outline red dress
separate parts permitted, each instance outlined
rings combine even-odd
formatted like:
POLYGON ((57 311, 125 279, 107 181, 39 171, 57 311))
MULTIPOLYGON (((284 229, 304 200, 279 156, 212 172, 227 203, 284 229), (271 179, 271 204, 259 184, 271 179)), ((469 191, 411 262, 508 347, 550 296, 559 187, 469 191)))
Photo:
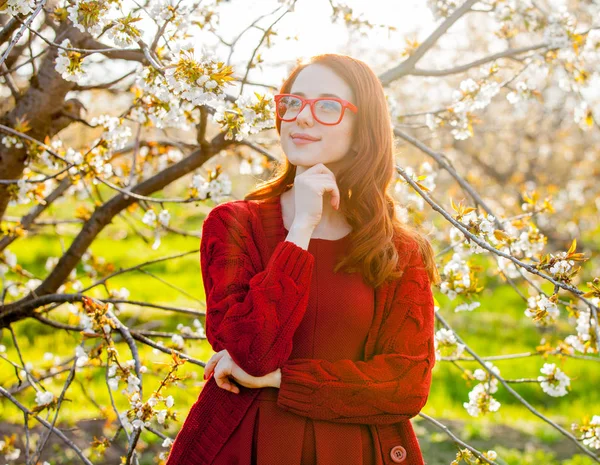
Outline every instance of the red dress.
MULTIPOLYGON (((238 426, 213 461, 213 465, 327 465, 339 463, 346 465, 379 465, 383 464, 377 441, 366 424, 346 424, 311 419, 285 410, 277 405, 278 388, 269 387, 262 389, 238 426)), ((356 361, 364 360, 364 346, 374 313, 374 288, 363 282, 360 273, 333 273, 337 254, 343 254, 349 244, 348 235, 338 240, 311 239, 308 248, 315 258, 315 263, 306 312, 293 337, 293 349, 290 358, 313 358, 334 361, 344 359, 356 361)))

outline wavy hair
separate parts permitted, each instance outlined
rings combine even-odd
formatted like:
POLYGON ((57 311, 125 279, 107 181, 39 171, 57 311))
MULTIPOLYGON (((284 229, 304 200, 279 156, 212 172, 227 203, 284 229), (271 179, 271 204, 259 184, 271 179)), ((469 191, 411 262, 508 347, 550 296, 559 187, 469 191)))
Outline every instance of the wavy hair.
MULTIPOLYGON (((394 141, 390 115, 383 88, 377 76, 366 63, 346 55, 329 53, 314 56, 306 62, 297 64, 280 88, 280 93, 289 93, 299 72, 312 64, 320 64, 328 67, 345 81, 353 90, 356 100, 354 104, 359 108, 354 125, 352 147, 344 158, 343 167, 335 176, 341 194, 340 211, 352 227, 350 239, 351 245, 349 253, 336 264, 335 271, 362 272, 364 282, 376 287, 386 281, 399 278, 402 274, 405 254, 401 245, 416 242, 420 251, 431 282, 438 286, 440 279, 435 262, 433 249, 428 239, 414 227, 401 222, 396 213, 396 201, 387 191, 395 173, 394 141)), ((272 176, 247 194, 244 199, 260 201, 280 195, 293 185, 297 168, 284 156, 284 162, 278 166, 272 176)), ((281 121, 276 119, 276 128, 280 135, 281 121)))

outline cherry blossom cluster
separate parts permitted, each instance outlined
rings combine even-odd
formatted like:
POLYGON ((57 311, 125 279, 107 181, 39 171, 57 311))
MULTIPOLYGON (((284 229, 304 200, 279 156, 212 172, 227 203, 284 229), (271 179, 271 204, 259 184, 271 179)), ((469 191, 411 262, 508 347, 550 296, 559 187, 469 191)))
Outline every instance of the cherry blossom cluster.
MULTIPOLYGON (((107 349, 107 354, 109 355, 108 368, 108 384, 111 390, 117 390, 119 386, 120 381, 127 384, 127 388, 120 390, 123 395, 136 393, 140 391, 141 381, 134 371, 135 364, 135 360, 128 360, 122 363, 117 361, 118 351, 113 345, 107 349)), ((140 373, 148 372, 145 366, 140 366, 140 373)))
POLYGON ((476 80, 470 77, 463 80, 460 84, 458 89, 454 91, 452 96, 453 102, 443 111, 432 113, 426 113, 425 122, 430 130, 434 130, 443 124, 448 123, 453 129, 450 131, 456 140, 462 140, 467 139, 473 135, 473 130, 472 125, 474 121, 474 113, 487 107, 491 102, 494 96, 499 92, 501 87, 499 83, 493 80, 493 76, 498 72, 499 68, 495 62, 490 65, 479 68, 480 78, 476 80))
POLYGON ((142 219, 142 222, 153 229, 155 241, 152 246, 152 249, 155 250, 160 246, 161 240, 161 234, 163 233, 164 229, 168 227, 170 219, 170 213, 165 209, 161 210, 157 216, 155 212, 152 208, 147 210, 142 219))
POLYGON ((447 295, 450 300, 454 300, 458 294, 462 294, 467 295, 471 292, 473 292, 471 270, 467 263, 458 253, 454 253, 451 259, 445 264, 442 272, 443 274, 443 280, 440 286, 440 290, 443 294, 447 295))
POLYGON ((453 331, 445 328, 442 328, 436 332, 434 341, 437 357, 444 357, 459 358, 462 354, 465 348, 464 344, 458 342, 453 331))
POLYGON ((560 314, 559 310, 556 304, 555 299, 546 297, 547 296, 541 294, 536 296, 532 296, 527 299, 528 307, 524 312, 527 317, 531 318, 536 326, 541 327, 546 327, 555 324, 560 314))
MULTIPOLYGON (((490 214, 485 215, 481 213, 478 214, 474 209, 460 217, 462 223, 471 234, 479 238, 486 240, 495 246, 500 242, 498 240, 494 234, 495 230, 495 217, 490 214)), ((469 248, 469 252, 477 254, 486 251, 473 241, 468 241, 464 245, 469 248)))
MULTIPOLYGON (((436 180, 438 172, 434 170, 430 162, 426 161, 421 163, 418 170, 418 174, 409 166, 405 166, 404 170, 419 187, 427 192, 433 192, 436 187, 436 180)), ((424 211, 427 204, 423 197, 416 192, 401 176, 397 176, 394 186, 394 193, 398 199, 401 199, 403 204, 410 204, 411 207, 419 211, 424 211)), ((399 205, 398 213, 401 220, 405 222, 409 222, 408 211, 405 207, 399 205)))
POLYGON ((108 162, 112 157, 114 152, 119 150, 125 147, 129 141, 132 135, 131 128, 124 124, 124 119, 110 116, 111 115, 102 115, 91 119, 90 123, 95 126, 101 126, 104 130, 100 137, 94 140, 91 144, 92 148, 90 152, 92 156, 90 164, 94 169, 96 173, 109 177, 113 175, 113 166, 108 162))
POLYGON ((132 16, 131 12, 125 17, 118 18, 111 22, 111 26, 107 31, 107 36, 114 42, 116 46, 124 48, 134 44, 142 38, 142 31, 136 27, 135 23, 141 20, 142 18, 138 16, 132 16))
POLYGON ((222 126, 222 130, 226 131, 225 139, 240 141, 249 135, 258 133, 264 129, 275 127, 275 107, 273 95, 267 94, 262 95, 256 92, 251 97, 239 96, 233 105, 222 104, 218 106, 213 117, 214 121, 222 126))
MULTIPOLYGON (((193 15, 194 11, 194 4, 190 2, 185 3, 178 0, 152 0, 149 4, 149 15, 157 20, 162 20, 165 27, 164 32, 164 36, 170 38, 170 40, 180 40, 184 39, 192 26, 193 15)), ((205 17, 214 18, 218 19, 218 11, 214 7, 214 0, 210 2, 202 1, 202 10, 205 17)))
POLYGON ((593 415, 592 420, 586 420, 581 426, 574 422, 571 426, 572 430, 582 433, 580 438, 584 445, 596 449, 600 449, 600 415, 593 415))
MULTIPOLYGON (((116 372, 122 368, 119 368, 108 373, 114 375, 111 379, 127 381, 127 390, 123 389, 122 393, 127 396, 130 404, 130 408, 118 414, 121 422, 127 431, 131 432, 135 429, 140 429, 144 427, 150 427, 153 419, 160 425, 164 427, 168 427, 168 420, 176 420, 176 414, 172 409, 174 405, 174 399, 171 395, 163 396, 161 392, 165 387, 169 385, 174 381, 180 379, 175 374, 179 366, 186 362, 173 355, 174 363, 171 367, 171 369, 161 383, 158 389, 152 393, 148 399, 144 402, 142 398, 141 389, 141 380, 134 374, 133 369, 135 362, 134 360, 128 360, 122 370, 125 373, 120 375, 116 372), (167 408, 156 408, 160 404, 167 408)), ((163 447, 170 447, 172 441, 168 438, 162 443, 163 447)), ((143 373, 147 372, 146 366, 142 366, 140 371, 143 373)))
MULTIPOLYGON (((474 417, 477 417, 484 414, 497 411, 501 405, 492 395, 498 390, 498 379, 489 374, 486 370, 479 368, 474 371, 472 375, 474 379, 480 381, 469 393, 469 402, 464 402, 463 405, 469 414, 474 417)), ((495 373, 500 375, 500 370, 490 362, 486 361, 485 365, 495 373)))
MULTIPOLYGON (((596 328, 596 323, 592 317, 590 308, 582 308, 580 309, 574 309, 573 308, 577 334, 567 336, 564 340, 565 343, 570 345, 575 350, 583 354, 587 353, 592 354, 597 353, 596 328)), ((590 299, 590 303, 596 306, 600 306, 600 298, 597 297, 590 299)))
POLYGON ((556 254, 548 254, 549 259, 547 263, 540 268, 547 270, 556 280, 570 281, 575 261, 569 258, 569 254, 563 251, 556 254))
POLYGON ((193 329, 189 326, 180 323, 177 325, 177 329, 182 335, 191 336, 206 337, 205 331, 199 319, 194 319, 192 324, 195 329, 193 329))
POLYGON ((240 162, 239 169, 239 174, 244 175, 260 176, 264 173, 266 166, 265 159, 263 155, 252 152, 248 155, 244 155, 240 162))
POLYGON ((17 149, 23 148, 23 144, 22 139, 16 136, 10 135, 4 135, 1 140, 1 143, 7 148, 11 148, 13 147, 17 149))
POLYGON ((454 311, 456 312, 467 311, 471 312, 477 308, 481 307, 481 302, 477 301, 472 301, 474 302, 465 302, 455 307, 454 311))
POLYGON ((435 18, 439 19, 447 17, 462 3, 461 0, 427 0, 427 5, 435 18))
POLYGON ((232 189, 232 183, 228 174, 218 167, 214 171, 208 170, 208 180, 200 174, 196 174, 193 176, 190 188, 190 197, 197 198, 203 200, 210 198, 218 202, 225 197, 231 195, 232 189))
POLYGON ((156 214, 153 209, 149 209, 145 214, 142 221, 146 225, 155 227, 159 224, 166 227, 169 225, 170 217, 169 211, 165 209, 161 210, 158 216, 156 214))
MULTIPOLYGON (((478 465, 486 463, 478 457, 470 450, 465 448, 466 449, 461 449, 457 452, 456 457, 450 464, 451 465, 471 464, 478 465)), ((489 450, 485 452, 480 453, 486 458, 491 461, 495 461, 498 457, 497 452, 493 450, 489 450)))
POLYGON ((460 83, 460 89, 454 92, 454 102, 449 106, 450 118, 449 124, 454 128, 450 131, 456 140, 465 140, 473 135, 472 122, 472 114, 476 111, 480 110, 486 107, 490 104, 492 99, 500 90, 500 85, 496 82, 485 79, 476 82, 473 78, 468 78, 460 83))
MULTIPOLYGON (((82 53, 71 50, 66 50, 63 48, 59 48, 55 64, 56 71, 61 74, 62 78, 68 81, 72 81, 81 84, 89 75, 89 62, 85 60, 85 57, 82 53)), ((61 47, 72 48, 72 46, 69 39, 65 39, 60 43, 61 47)))
POLYGON ((8 0, 3 6, 2 14, 5 12, 13 16, 24 15, 28 15, 33 12, 36 7, 36 0, 8 0))
MULTIPOLYGON (((4 440, 0 440, 0 454, 4 454, 4 460, 8 461, 12 461, 16 460, 20 457, 21 451, 16 445, 16 434, 13 434, 10 438, 7 436, 4 437, 4 440)), ((49 462, 44 462, 45 465, 49 462)))
POLYGON ((109 22, 109 14, 113 12, 113 8, 121 6, 119 1, 97 0, 69 0, 67 8, 69 19, 73 24, 77 28, 83 33, 87 32, 96 38, 100 35, 104 28, 109 22))
POLYGON ((170 449, 166 451, 164 451, 159 453, 159 456, 158 456, 160 460, 165 460, 168 458, 169 452, 171 447, 174 441, 170 438, 166 437, 161 445, 163 445, 161 446, 170 449))
POLYGON ((212 106, 218 105, 223 99, 225 87, 231 84, 233 71, 232 67, 216 60, 213 54, 204 49, 198 58, 192 43, 179 44, 178 53, 174 53, 165 70, 165 78, 170 91, 180 98, 188 101, 195 105, 202 105, 206 104, 212 106))
POLYGON ((12 195, 9 201, 9 206, 24 204, 28 204, 34 202, 40 202, 50 191, 55 184, 53 180, 49 179, 42 181, 40 180, 45 177, 39 173, 36 173, 28 167, 23 170, 23 175, 16 183, 9 187, 12 195))
POLYGON ((545 22, 544 17, 542 12, 534 6, 532 0, 488 0, 481 3, 487 3, 493 8, 490 14, 501 24, 501 30, 508 31, 504 33, 510 37, 515 35, 520 31, 524 31, 535 32, 542 28, 545 22))
POLYGON ((544 41, 548 43, 549 47, 554 48, 565 48, 571 45, 575 31, 576 21, 575 17, 568 12, 565 5, 559 7, 557 12, 554 12, 549 15, 546 28, 544 30, 544 41))
POLYGON ((154 126, 158 128, 176 128, 186 130, 190 129, 192 125, 198 124, 200 120, 200 111, 194 104, 181 98, 170 91, 167 81, 157 70, 151 67, 145 67, 136 80, 136 84, 133 90, 134 98, 134 105, 129 115, 134 120, 148 126, 154 126))
POLYGON ((567 388, 570 384, 570 378, 559 368, 553 363, 545 363, 540 370, 542 374, 547 376, 538 376, 538 380, 544 392, 553 397, 560 397, 568 394, 567 388))

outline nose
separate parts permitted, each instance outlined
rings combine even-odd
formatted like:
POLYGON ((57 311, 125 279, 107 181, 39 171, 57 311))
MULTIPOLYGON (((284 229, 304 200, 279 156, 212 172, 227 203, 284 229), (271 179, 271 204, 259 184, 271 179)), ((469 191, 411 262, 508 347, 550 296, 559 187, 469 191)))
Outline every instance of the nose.
POLYGON ((314 125, 313 115, 312 114, 311 109, 309 104, 306 104, 304 108, 302 110, 297 116, 296 122, 300 125, 305 125, 310 126, 314 125))

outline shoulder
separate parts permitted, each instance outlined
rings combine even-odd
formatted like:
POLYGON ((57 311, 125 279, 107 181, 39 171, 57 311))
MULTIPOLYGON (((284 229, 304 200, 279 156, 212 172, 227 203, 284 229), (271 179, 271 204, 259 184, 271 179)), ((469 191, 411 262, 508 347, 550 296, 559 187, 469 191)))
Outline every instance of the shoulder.
POLYGON ((409 266, 414 266, 419 264, 423 264, 423 259, 420 242, 417 238, 416 232, 411 232, 409 233, 398 234, 394 236, 394 243, 398 256, 398 269, 403 270, 409 266))
POLYGON ((251 214, 250 207, 247 201, 243 200, 234 200, 219 204, 212 208, 206 217, 203 224, 203 229, 207 226, 220 225, 226 228, 245 229, 249 227, 251 214))
POLYGON ((201 253, 208 255, 213 253, 218 250, 222 253, 235 254, 242 252, 247 253, 252 233, 252 229, 249 210, 246 201, 242 200, 234 200, 222 203, 212 208, 204 220, 201 227, 201 253))

